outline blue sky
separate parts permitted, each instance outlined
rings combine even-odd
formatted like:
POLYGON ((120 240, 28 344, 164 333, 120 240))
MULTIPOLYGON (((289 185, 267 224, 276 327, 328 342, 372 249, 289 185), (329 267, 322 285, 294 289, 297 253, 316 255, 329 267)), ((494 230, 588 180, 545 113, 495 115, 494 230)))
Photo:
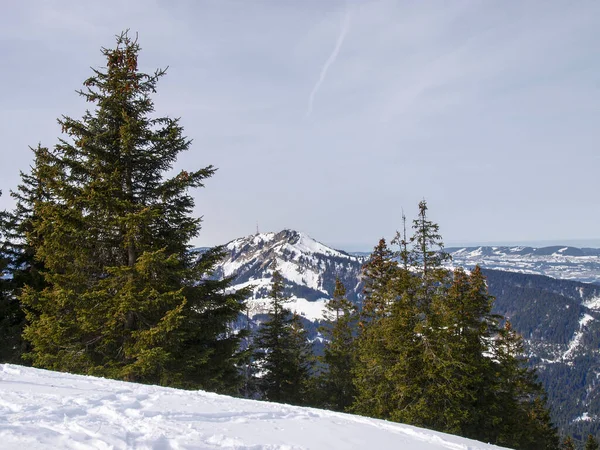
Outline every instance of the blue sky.
POLYGON ((220 171, 194 194, 205 225, 196 245, 212 245, 255 232, 257 221, 262 232, 291 228, 304 231, 323 242, 347 249, 369 249, 382 236, 390 237, 400 225, 402 207, 410 219, 416 214, 418 201, 425 197, 447 243, 554 242, 600 239, 599 168, 600 164, 600 2, 524 1, 336 1, 332 0, 236 1, 22 1, 5 4, 0 19, 0 54, 3 60, 0 76, 0 127, 3 163, 0 169, 1 208, 11 206, 7 193, 18 184, 18 170, 27 168, 31 158, 28 145, 54 145, 61 134, 55 119, 63 114, 80 117, 87 105, 75 93, 93 68, 104 65, 99 48, 113 46, 115 34, 126 28, 139 33, 142 70, 170 66, 155 95, 157 114, 179 117, 194 145, 178 161, 178 168, 194 169, 213 163, 220 171))

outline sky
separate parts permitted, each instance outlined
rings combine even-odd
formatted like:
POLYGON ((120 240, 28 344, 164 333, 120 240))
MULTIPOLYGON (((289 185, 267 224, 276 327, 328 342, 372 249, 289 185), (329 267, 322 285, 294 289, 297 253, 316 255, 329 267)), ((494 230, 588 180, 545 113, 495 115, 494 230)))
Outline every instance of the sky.
POLYGON ((410 221, 416 215, 418 202, 426 198, 431 219, 438 223, 446 245, 502 243, 577 243, 600 246, 600 176, 600 1, 453 1, 221 0, 2 1, 0 20, 0 132, 1 138, 0 209, 13 206, 8 192, 19 184, 19 170, 29 170, 32 145, 54 146, 61 135, 56 119, 64 114, 78 119, 89 105, 75 93, 94 67, 104 67, 101 47, 114 47, 115 35, 127 28, 138 35, 141 48, 139 69, 149 72, 169 66, 154 98, 157 115, 178 116, 193 146, 180 157, 174 170, 194 170, 211 164, 219 169, 203 188, 193 192, 196 202, 195 214, 203 217, 203 228, 194 245, 211 246, 256 232, 290 228, 305 232, 320 241, 346 250, 368 250, 401 227, 402 209, 410 221))

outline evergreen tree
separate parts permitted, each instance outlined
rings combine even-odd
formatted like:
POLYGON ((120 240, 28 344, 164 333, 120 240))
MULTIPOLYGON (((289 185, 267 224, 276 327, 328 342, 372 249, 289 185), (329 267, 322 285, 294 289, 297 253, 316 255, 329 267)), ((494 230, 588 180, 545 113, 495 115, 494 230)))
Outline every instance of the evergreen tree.
POLYGON ((258 371, 262 372, 257 382, 265 400, 301 405, 308 403, 309 399, 308 387, 311 368, 311 350, 306 338, 306 334, 298 317, 285 307, 285 303, 289 300, 284 294, 284 282, 281 273, 274 266, 271 291, 269 295, 270 303, 269 320, 262 325, 258 332, 254 342, 255 350, 255 361, 258 371))
MULTIPOLYGON (((10 275, 11 265, 11 261, 4 248, 0 254, 0 363, 16 363, 20 361, 20 354, 21 347, 20 336, 24 323, 24 317, 19 305, 12 293, 10 275)), ((6 212, 0 214, 0 235, 3 239, 7 233, 6 224, 6 212)))
POLYGON ((443 251, 444 247, 439 230, 439 225, 429 220, 427 213, 428 208, 425 199, 418 204, 419 212, 417 217, 413 222, 413 233, 409 241, 410 248, 406 256, 409 267, 420 276, 421 282, 416 298, 423 315, 424 323, 433 317, 429 317, 431 304, 435 296, 444 295, 444 291, 449 283, 449 271, 443 268, 443 263, 451 259, 450 255, 443 251))
POLYGON ((22 182, 11 195, 16 201, 16 207, 11 211, 4 211, 0 216, 1 253, 3 260, 3 277, 1 281, 4 295, 3 311, 0 315, 2 323, 2 342, 6 343, 6 349, 11 348, 10 355, 6 354, 1 357, 4 361, 24 363, 20 355, 27 350, 26 342, 21 338, 25 324, 25 314, 18 298, 23 288, 29 286, 39 290, 44 287, 43 270, 43 264, 35 258, 35 251, 31 235, 34 218, 33 214, 34 204, 37 202, 50 200, 43 186, 43 178, 52 174, 43 172, 47 167, 45 163, 49 150, 38 144, 38 148, 31 148, 34 154, 34 162, 29 173, 20 172, 22 182))
POLYGON ((361 313, 361 320, 363 324, 367 321, 372 320, 385 313, 391 302, 386 286, 389 281, 393 278, 398 264, 393 260, 394 255, 387 245, 386 241, 382 238, 375 247, 368 260, 364 265, 362 269, 362 273, 364 284, 363 296, 364 295, 363 305, 361 313))
MULTIPOLYGON (((445 256, 438 226, 427 219, 425 201, 419 203, 419 216, 413 223, 414 235, 407 241, 406 236, 397 234, 393 242, 400 243, 399 266, 390 258, 377 258, 388 263, 385 270, 372 270, 366 275, 369 297, 378 300, 380 313, 370 315, 360 330, 357 341, 357 361, 354 371, 357 394, 352 410, 362 414, 416 425, 521 449, 556 449, 558 442, 556 429, 551 423, 543 392, 533 372, 526 368, 521 339, 509 327, 499 328, 500 317, 491 314, 493 299, 488 293, 485 279, 477 266, 470 274, 459 268, 452 272, 443 267, 445 256)), ((377 253, 388 255, 381 242, 377 253)))
POLYGON ((422 273, 424 280, 428 279, 430 272, 440 268, 444 262, 450 259, 450 255, 443 250, 442 238, 439 232, 439 225, 429 220, 427 213, 428 208, 425 199, 418 204, 419 212, 417 217, 413 222, 414 235, 410 238, 410 244, 412 248, 407 257, 410 265, 422 273))
POLYGON ((600 446, 598 442, 595 437, 591 434, 589 434, 586 441, 584 449, 587 450, 599 450, 600 446))
POLYGON ((563 441, 561 446, 561 450, 575 450, 575 445, 573 439, 569 436, 567 436, 563 441))
POLYGON ((324 313, 325 325, 320 328, 326 340, 324 352, 322 359, 325 366, 323 372, 319 378, 319 389, 323 397, 321 403, 324 408, 340 411, 346 411, 354 400, 355 390, 353 381, 354 359, 353 349, 354 345, 354 331, 357 319, 357 308, 346 297, 346 290, 340 279, 336 278, 335 287, 332 298, 326 304, 326 309, 324 313))
POLYGON ((361 324, 355 344, 356 362, 353 373, 356 392, 355 401, 351 408, 353 412, 373 417, 411 422, 409 418, 404 415, 412 404, 419 401, 420 385, 422 347, 420 338, 415 332, 416 323, 419 317, 415 302, 416 278, 408 269, 400 268, 394 259, 394 255, 381 238, 369 261, 363 266, 363 276, 365 280, 365 305, 361 314, 361 324))
POLYGON ((171 178, 165 177, 179 154, 191 145, 177 119, 153 116, 154 108, 151 97, 164 70, 147 75, 138 70, 139 44, 125 33, 118 36, 116 48, 102 50, 107 62, 106 68, 95 70, 78 94, 96 107, 78 120, 63 116, 59 121, 66 136, 53 150, 44 155, 43 185, 48 197, 34 202, 29 240, 44 268, 44 288, 28 286, 20 297, 27 308, 28 325, 23 335, 33 347, 29 355, 35 366, 148 383, 236 392, 241 379, 237 367, 241 335, 232 332, 229 325, 243 309, 246 292, 227 293, 230 280, 213 280, 208 277, 224 253, 219 247, 200 255, 192 253, 189 243, 200 231, 200 220, 191 216, 194 202, 187 190, 203 186, 203 181, 213 175, 215 169, 211 166, 192 172, 183 171, 171 178))
POLYGON ((494 341, 493 352, 495 363, 494 383, 489 388, 496 397, 490 408, 495 412, 496 422, 487 428, 489 435, 493 442, 523 450, 550 449, 557 449, 559 440, 556 428, 552 425, 546 403, 545 393, 533 370, 527 368, 522 339, 512 328, 511 323, 507 320, 494 341))

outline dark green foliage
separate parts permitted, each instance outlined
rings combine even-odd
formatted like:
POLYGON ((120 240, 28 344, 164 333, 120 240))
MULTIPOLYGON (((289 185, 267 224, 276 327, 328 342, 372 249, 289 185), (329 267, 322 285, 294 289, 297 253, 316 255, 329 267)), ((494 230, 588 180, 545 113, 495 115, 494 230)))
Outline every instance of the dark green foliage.
POLYGON ((502 445, 522 449, 532 450, 541 449, 557 449, 558 439, 557 429, 552 425, 546 402, 545 392, 536 378, 535 372, 527 368, 522 339, 512 328, 510 322, 506 321, 504 326, 500 331, 494 342, 494 351, 496 362, 493 366, 494 376, 491 380, 490 393, 494 395, 496 401, 492 403, 493 411, 498 411, 490 417, 494 418, 489 431, 494 441, 502 445))
POLYGON ((586 441, 585 445, 584 450, 599 450, 600 446, 598 442, 595 437, 591 434, 589 434, 586 441))
MULTIPOLYGON (((13 281, 11 277, 12 265, 12 258, 7 252, 5 244, 0 254, 0 363, 18 363, 23 349, 21 335, 24 324, 24 315, 21 309, 18 301, 13 294, 13 281)), ((8 218, 7 213, 3 212, 0 215, 0 237, 6 241, 6 236, 10 229, 7 226, 8 218)))
POLYGON ((259 373, 257 383, 263 398, 270 401, 300 405, 310 403, 309 381, 311 370, 311 348, 306 338, 306 333, 301 323, 300 318, 285 307, 287 299, 284 294, 284 285, 283 278, 278 270, 274 267, 272 286, 269 296, 270 302, 269 319, 259 330, 254 342, 255 351, 254 362, 259 373))
POLYGON ((379 316, 383 314, 391 302, 386 289, 386 285, 393 277, 396 271, 397 264, 394 261, 394 255, 387 245, 386 241, 382 238, 375 247, 367 262, 363 266, 362 271, 364 283, 364 297, 361 314, 361 319, 363 323, 369 320, 374 320, 379 316))
POLYGON ((575 445, 573 439, 569 436, 563 440, 563 441, 560 448, 562 450, 575 450, 575 445))
POLYGON ((413 222, 414 235, 408 240, 403 236, 394 240, 400 244, 399 265, 392 259, 384 241, 380 241, 372 259, 365 266, 365 285, 368 289, 365 307, 367 311, 357 338, 357 363, 354 370, 357 395, 351 410, 359 413, 439 430, 519 449, 556 449, 558 444, 556 429, 551 424, 543 390, 523 357, 523 341, 508 325, 499 328, 500 317, 492 314, 493 297, 488 294, 485 278, 478 267, 468 274, 460 268, 452 272, 441 266, 446 258, 437 226, 428 220, 426 202, 420 202, 418 219, 413 222), (366 308, 371 299, 375 299, 375 308, 366 308))
MULTIPOLYGON (((22 336, 25 323, 25 313, 18 299, 24 287, 29 286, 40 291, 45 285, 43 274, 43 263, 35 258, 35 243, 33 234, 34 212, 34 207, 36 203, 50 200, 44 180, 50 176, 47 163, 49 155, 48 149, 39 145, 35 148, 31 148, 34 154, 34 160, 30 173, 20 172, 21 182, 16 191, 11 192, 11 196, 17 201, 14 210, 3 212, 0 218, 1 252, 4 263, 2 285, 8 302, 6 306, 10 310, 1 315, 5 324, 10 323, 10 333, 3 336, 4 340, 12 350, 12 356, 5 359, 10 362, 27 363, 21 357, 24 352, 28 351, 28 347, 22 336)), ((2 329, 7 330, 3 325, 2 329)))
POLYGON ((423 274, 423 278, 428 279, 429 271, 435 270, 441 267, 442 263, 450 259, 450 255, 443 251, 443 247, 442 238, 439 232, 439 225, 429 220, 427 216, 427 212, 428 208, 425 199, 418 204, 419 212, 417 218, 413 222, 414 233, 408 243, 412 246, 412 251, 407 252, 408 264, 423 274))
POLYGON ((326 303, 325 322, 320 329, 326 341, 324 353, 321 359, 324 364, 324 368, 318 379, 319 389, 323 394, 318 404, 325 408, 340 411, 346 411, 354 401, 355 391, 353 380, 353 375, 355 360, 353 349, 354 343, 354 332, 357 320, 357 309, 346 297, 346 289, 338 277, 335 286, 332 299, 326 303))
POLYGON ((210 166, 193 172, 183 171, 171 178, 165 178, 180 152, 187 150, 190 144, 177 120, 164 117, 154 118, 152 96, 164 69, 149 75, 138 71, 139 45, 124 33, 117 37, 116 49, 103 49, 108 67, 96 70, 78 93, 96 108, 78 120, 63 116, 59 121, 66 136, 52 151, 44 153, 36 168, 42 175, 45 197, 33 203, 31 229, 27 234, 28 242, 35 250, 36 259, 44 264, 44 287, 29 285, 20 297, 27 308, 28 325, 23 336, 33 345, 29 357, 37 367, 157 384, 235 392, 241 380, 236 366, 241 335, 232 333, 229 325, 243 309, 244 292, 226 294, 229 280, 213 281, 208 277, 223 254, 218 247, 199 256, 190 252, 189 242, 200 231, 200 220, 191 216, 194 202, 187 190, 201 186, 216 170, 210 166))

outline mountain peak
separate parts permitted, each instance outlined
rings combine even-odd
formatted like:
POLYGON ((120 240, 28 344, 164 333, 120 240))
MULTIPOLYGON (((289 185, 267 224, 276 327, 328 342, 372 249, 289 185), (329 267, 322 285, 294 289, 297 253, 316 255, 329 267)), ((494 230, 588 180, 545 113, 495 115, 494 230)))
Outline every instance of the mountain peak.
POLYGON ((226 244, 226 249, 235 253, 251 251, 255 248, 262 251, 265 247, 295 254, 297 257, 309 255, 318 254, 336 257, 356 259, 357 257, 351 255, 343 251, 334 249, 314 239, 305 233, 290 229, 286 229, 276 232, 258 233, 233 240, 226 244))
POLYGON ((364 258, 334 249, 314 239, 304 232, 288 229, 277 232, 258 233, 230 241, 225 247, 228 254, 218 267, 215 273, 217 277, 234 277, 232 288, 236 289, 252 285, 253 291, 252 300, 266 299, 270 288, 274 262, 284 279, 285 292, 296 305, 290 308, 304 315, 320 317, 324 301, 332 297, 337 277, 345 284, 349 299, 358 300, 363 286, 358 282, 364 258))

